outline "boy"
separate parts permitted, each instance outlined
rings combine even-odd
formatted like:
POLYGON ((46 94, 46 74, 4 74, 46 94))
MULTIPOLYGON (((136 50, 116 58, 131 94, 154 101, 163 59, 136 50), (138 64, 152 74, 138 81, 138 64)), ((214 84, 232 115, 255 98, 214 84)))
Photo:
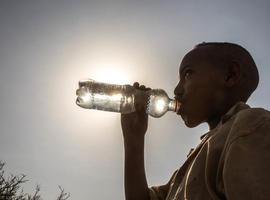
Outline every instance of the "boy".
MULTIPOLYGON (((180 80, 174 91, 176 99, 181 102, 181 107, 177 114, 181 116, 187 127, 194 127, 204 122, 209 124, 209 132, 204 135, 201 142, 189 155, 186 161, 172 176, 167 184, 156 187, 148 187, 144 167, 144 136, 146 132, 148 116, 144 112, 145 106, 136 105, 137 112, 129 114, 122 114, 121 121, 124 139, 125 155, 125 191, 127 200, 194 200, 227 199, 232 200, 245 199, 270 199, 270 112, 260 108, 251 108, 245 103, 258 85, 259 77, 257 68, 250 54, 242 47, 236 44, 228 43, 203 43, 198 45, 183 58, 179 69, 180 80)), ((143 90, 149 89, 135 82, 134 87, 143 90)))

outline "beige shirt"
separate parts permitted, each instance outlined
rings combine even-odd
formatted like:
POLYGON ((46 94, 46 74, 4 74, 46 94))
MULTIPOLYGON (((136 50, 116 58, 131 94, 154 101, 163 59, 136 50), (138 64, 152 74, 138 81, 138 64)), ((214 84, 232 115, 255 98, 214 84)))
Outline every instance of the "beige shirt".
POLYGON ((206 200, 217 199, 240 200, 270 200, 270 112, 261 108, 251 108, 244 103, 239 102, 228 111, 216 128, 208 132, 203 138, 200 144, 194 149, 180 169, 175 172, 170 180, 166 185, 150 188, 150 192, 151 200, 206 200))

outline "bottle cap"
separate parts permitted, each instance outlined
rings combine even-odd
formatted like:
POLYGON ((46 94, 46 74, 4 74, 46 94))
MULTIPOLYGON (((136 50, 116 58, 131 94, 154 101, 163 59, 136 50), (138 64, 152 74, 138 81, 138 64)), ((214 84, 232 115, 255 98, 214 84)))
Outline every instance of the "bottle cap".
POLYGON ((174 100, 175 102, 175 108, 174 112, 178 112, 178 111, 180 108, 181 104, 178 100, 174 100))
POLYGON ((169 104, 169 110, 174 112, 178 112, 178 111, 180 108, 181 103, 177 100, 175 99, 171 99, 171 100, 169 104))

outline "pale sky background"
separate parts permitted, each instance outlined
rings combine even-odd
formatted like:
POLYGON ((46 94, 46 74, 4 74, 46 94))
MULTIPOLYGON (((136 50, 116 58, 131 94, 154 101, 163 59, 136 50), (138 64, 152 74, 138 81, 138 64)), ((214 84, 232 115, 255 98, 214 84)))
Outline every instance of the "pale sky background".
MULTIPOLYGON (((117 200, 124 199, 123 168, 123 148, 119 114, 83 109, 75 105, 77 82, 83 78, 91 78, 101 81, 121 83, 131 83, 138 81, 152 88, 164 88, 171 97, 178 80, 178 66, 184 55, 198 43, 205 41, 225 41, 237 43, 247 48, 253 56, 260 73, 260 85, 248 103, 252 106, 259 106, 270 109, 269 79, 270 73, 269 65, 270 39, 270 0, 194 0, 162 1, 158 0, 132 1, 91 1, 69 0, 55 1, 1 0, 0 6, 0 160, 5 161, 7 172, 15 174, 25 173, 30 181, 25 184, 25 191, 32 192, 38 183, 41 187, 41 193, 45 200, 55 199, 59 191, 56 186, 60 185, 72 194, 70 199, 80 200, 91 199, 103 200, 108 199, 117 200)), ((208 127, 203 125, 193 129, 186 128, 179 116, 169 113, 158 120, 151 117, 146 142, 146 168, 149 185, 158 185, 167 182, 171 175, 184 161, 189 150, 199 142, 199 136, 206 132, 208 127)))

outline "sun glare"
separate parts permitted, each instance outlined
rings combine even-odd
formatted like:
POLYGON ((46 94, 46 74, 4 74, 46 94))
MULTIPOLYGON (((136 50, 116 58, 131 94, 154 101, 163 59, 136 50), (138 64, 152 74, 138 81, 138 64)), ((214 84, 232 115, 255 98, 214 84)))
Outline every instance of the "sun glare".
POLYGON ((165 101, 163 99, 159 99, 156 103, 156 108, 158 112, 162 112, 160 111, 164 110, 165 105, 165 101))
POLYGON ((108 83, 115 84, 131 84, 129 76, 124 70, 118 67, 111 66, 109 67, 98 67, 93 75, 93 77, 89 77, 96 81, 108 83))

